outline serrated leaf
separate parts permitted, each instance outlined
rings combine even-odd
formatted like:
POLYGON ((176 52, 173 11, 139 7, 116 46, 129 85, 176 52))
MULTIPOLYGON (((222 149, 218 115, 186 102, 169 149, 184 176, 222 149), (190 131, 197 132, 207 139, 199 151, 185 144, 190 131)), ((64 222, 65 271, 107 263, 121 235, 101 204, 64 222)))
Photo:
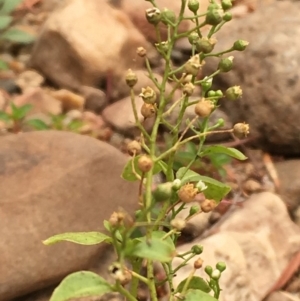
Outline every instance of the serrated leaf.
MULTIPOLYGON (((195 289, 200 290, 204 292, 208 293, 212 290, 211 289, 208 284, 202 277, 194 276, 193 276, 187 288, 188 289, 195 289)), ((179 285, 178 284, 177 291, 181 293, 184 287, 187 280, 188 279, 184 279, 179 285)))
POLYGON ((0 14, 0 30, 2 30, 8 27, 12 21, 12 17, 10 16, 1 16, 0 14))
POLYGON ((68 233, 64 233, 55 235, 43 241, 43 244, 47 245, 51 245, 60 242, 65 241, 72 242, 77 244, 86 245, 92 245, 99 244, 103 242, 109 243, 113 240, 110 237, 100 232, 70 232, 68 233))
POLYGON ((207 293, 204 292, 200 290, 191 289, 189 290, 188 290, 185 296, 185 301, 218 301, 218 300, 207 293))
POLYGON ((4 0, 0 10, 0 14, 3 15, 8 15, 14 11, 17 7, 23 0, 4 0))
MULTIPOLYGON (((134 181, 138 180, 136 176, 133 172, 132 165, 132 160, 134 160, 134 169, 137 174, 141 176, 142 174, 138 167, 138 159, 142 156, 140 155, 134 158, 130 159, 125 166, 122 173, 122 178, 128 181, 134 181)), ((153 170, 153 174, 156 174, 162 171, 164 166, 167 164, 164 165, 160 162, 156 162, 154 165, 153 170)))
POLYGON ((10 116, 6 113, 2 111, 0 111, 0 120, 3 120, 5 122, 9 122, 10 120, 10 116))
POLYGON ((43 121, 39 119, 31 119, 26 121, 26 124, 37 130, 45 130, 49 129, 49 126, 43 121))
POLYGON ((29 44, 33 42, 34 42, 35 38, 34 36, 22 30, 15 28, 11 28, 7 30, 2 34, 0 36, 1 39, 6 40, 12 42, 23 44, 29 44))
POLYGON ((239 160, 244 160, 248 159, 245 155, 238 150, 234 148, 229 148, 224 146, 214 145, 215 146, 210 146, 206 148, 205 149, 202 153, 201 156, 203 156, 213 154, 225 154, 231 157, 235 158, 239 160))
POLYGON ((74 272, 76 273, 71 274, 64 279, 54 291, 49 301, 65 301, 76 298, 95 296, 99 297, 107 293, 113 292, 113 290, 109 283, 104 279, 96 274, 92 272, 86 271, 74 272))
POLYGON ((13 103, 9 104, 11 105, 12 112, 11 115, 12 119, 16 120, 20 120, 26 117, 26 116, 32 108, 32 105, 30 104, 26 104, 20 107, 18 107, 13 103))
POLYGON ((170 262, 173 258, 175 254, 175 253, 172 246, 166 241, 156 238, 152 238, 149 242, 146 238, 140 242, 133 248, 132 252, 132 256, 134 256, 147 259, 160 261, 161 262, 170 262))
POLYGON ((216 180, 209 177, 203 176, 191 170, 186 171, 185 173, 186 169, 187 168, 183 167, 178 170, 176 174, 176 178, 181 179, 182 183, 184 184, 190 182, 197 182, 201 180, 202 181, 206 184, 207 188, 203 192, 206 198, 210 199, 214 199, 215 201, 219 202, 230 192, 231 188, 231 187, 216 180))

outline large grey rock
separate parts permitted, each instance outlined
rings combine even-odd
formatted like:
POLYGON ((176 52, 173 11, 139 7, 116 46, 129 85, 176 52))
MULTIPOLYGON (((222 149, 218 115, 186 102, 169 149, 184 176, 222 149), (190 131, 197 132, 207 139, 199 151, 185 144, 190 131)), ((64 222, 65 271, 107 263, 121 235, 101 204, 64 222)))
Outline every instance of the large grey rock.
POLYGON ((0 247, 1 260, 0 269, 0 301, 7 300, 56 283, 71 272, 89 267, 100 256, 104 256, 105 245, 87 246, 81 246, 70 243, 62 243, 50 246, 43 245, 42 240, 59 233, 77 231, 92 231, 103 230, 103 220, 109 218, 110 214, 120 206, 132 213, 137 204, 136 194, 137 188, 134 184, 124 181, 120 176, 123 167, 127 160, 123 154, 109 145, 92 138, 71 133, 49 131, 40 132, 22 133, 1 138, 0 149, 0 192, 1 196, 0 213, 1 242, 0 247))
MULTIPOLYGON (((216 48, 216 52, 230 48, 235 40, 242 39, 251 42, 245 52, 234 52, 234 68, 231 72, 222 74, 216 78, 216 86, 224 88, 235 85, 240 85, 244 91, 242 100, 234 102, 224 100, 224 107, 234 122, 244 121, 250 124, 251 135, 261 137, 258 145, 273 153, 286 154, 300 154, 300 125, 298 121, 300 112, 300 104, 299 100, 300 92, 300 71, 299 67, 300 59, 299 47, 300 23, 300 2, 276 1, 271 5, 263 7, 241 19, 234 20, 225 25, 217 36, 218 42, 216 48)), ((218 59, 206 59, 205 72, 211 72, 216 70, 218 59)))

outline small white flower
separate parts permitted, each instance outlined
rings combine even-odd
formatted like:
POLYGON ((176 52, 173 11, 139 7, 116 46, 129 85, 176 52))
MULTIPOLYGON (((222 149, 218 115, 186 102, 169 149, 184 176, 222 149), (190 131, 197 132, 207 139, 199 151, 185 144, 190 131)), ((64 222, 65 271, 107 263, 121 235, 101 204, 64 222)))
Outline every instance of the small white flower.
POLYGON ((212 272, 211 277, 212 279, 217 280, 220 278, 221 274, 221 272, 217 269, 216 269, 212 272))
POLYGON ((178 218, 176 218, 172 220, 170 224, 171 224, 172 227, 179 231, 183 229, 183 227, 184 229, 186 225, 186 221, 184 219, 178 218))
POLYGON ((196 187, 200 192, 205 191, 203 190, 207 189, 207 187, 204 182, 200 180, 197 184, 196 187))

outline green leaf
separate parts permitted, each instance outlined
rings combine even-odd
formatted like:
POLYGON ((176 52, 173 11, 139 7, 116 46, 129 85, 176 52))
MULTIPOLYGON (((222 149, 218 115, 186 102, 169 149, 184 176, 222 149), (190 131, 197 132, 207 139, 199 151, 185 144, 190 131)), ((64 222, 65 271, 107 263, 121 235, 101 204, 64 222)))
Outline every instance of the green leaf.
POLYGON ((9 122, 11 118, 10 118, 9 114, 6 113, 2 111, 0 111, 0 120, 3 120, 5 122, 9 122))
POLYGON ((11 28, 7 30, 0 36, 1 39, 22 44, 30 44, 30 43, 34 42, 35 38, 34 36, 22 30, 15 28, 11 28))
POLYGON ((93 245, 98 244, 104 242, 109 243, 113 240, 110 237, 100 232, 71 232, 69 233, 64 233, 55 235, 43 241, 44 245, 49 245, 64 241, 72 242, 75 243, 83 245, 93 245))
MULTIPOLYGON (((122 173, 122 178, 128 181, 134 181, 138 180, 134 173, 133 174, 132 165, 132 160, 134 160, 134 169, 137 174, 141 176, 142 174, 140 170, 138 168, 138 159, 139 159, 141 155, 139 155, 134 158, 129 160, 125 166, 122 173)), ((158 162, 154 164, 153 170, 153 174, 156 174, 162 171, 165 166, 167 166, 166 164, 161 162, 158 162)))
POLYGON ((201 180, 202 181, 206 184, 207 188, 203 192, 206 198, 210 199, 214 199, 215 201, 219 202, 228 194, 231 189, 231 187, 216 180, 209 177, 203 176, 191 170, 189 170, 185 173, 186 168, 184 167, 183 167, 178 170, 176 174, 176 178, 181 179, 182 183, 184 184, 190 182, 197 182, 201 180))
POLYGON ((155 260, 162 262, 170 262, 173 258, 175 254, 173 247, 167 241, 156 238, 152 238, 150 241, 145 238, 133 248, 132 253, 131 255, 146 259, 155 260))
POLYGON ((99 296, 103 295, 107 293, 113 292, 113 290, 109 283, 104 279, 96 274, 92 272, 85 271, 76 272, 71 274, 64 279, 54 291, 49 301, 65 301, 76 298, 95 296, 99 296))
MULTIPOLYGON (((184 300, 187 301, 218 301, 218 300, 207 293, 203 292, 204 291, 193 289, 189 289, 191 290, 188 290, 184 300)), ((50 301, 52 301, 51 299, 50 301)))
POLYGON ((12 17, 10 16, 1 16, 0 14, 0 30, 3 30, 9 26, 12 21, 12 17))
POLYGON ((24 118, 25 118, 28 113, 32 108, 32 105, 30 104, 26 104, 20 107, 18 107, 13 103, 11 103, 12 114, 11 115, 12 119, 16 120, 20 120, 24 118))
POLYGON ((229 148, 222 146, 216 145, 214 146, 210 146, 206 148, 205 149, 202 153, 201 156, 203 156, 213 154, 225 154, 239 160, 244 160, 248 159, 245 155, 236 149, 234 148, 229 148))
POLYGON ((31 120, 27 120, 26 123, 27 124, 33 128, 37 130, 45 130, 49 129, 49 126, 43 121, 39 119, 29 119, 31 120))
POLYGON ((0 59, 0 71, 2 70, 5 71, 3 70, 8 70, 9 68, 9 66, 4 60, 0 59))
POLYGON ((23 0, 2 0, 1 3, 0 15, 8 15, 12 13, 23 0))
MULTIPOLYGON (((188 289, 197 289, 202 291, 208 293, 212 290, 211 289, 207 283, 202 277, 195 276, 194 275, 189 283, 187 290, 188 289)), ((181 293, 184 287, 187 280, 188 279, 184 279, 179 285, 178 284, 177 291, 181 293)))

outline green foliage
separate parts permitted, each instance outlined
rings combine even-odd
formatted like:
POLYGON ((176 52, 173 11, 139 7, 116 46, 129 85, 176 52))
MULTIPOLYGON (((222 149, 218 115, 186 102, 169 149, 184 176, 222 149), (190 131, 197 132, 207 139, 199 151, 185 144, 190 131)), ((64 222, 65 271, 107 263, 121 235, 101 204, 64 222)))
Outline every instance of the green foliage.
POLYGON ((88 271, 82 271, 71 274, 65 278, 55 290, 50 299, 50 301, 64 301, 76 298, 79 298, 91 296, 96 296, 98 297, 107 293, 113 292, 113 290, 109 283, 104 279, 96 274, 88 271))
MULTIPOLYGON (((232 56, 226 58, 226 54, 235 50, 240 51, 247 47, 247 42, 241 40, 230 48, 219 52, 213 52, 216 41, 213 37, 231 17, 228 11, 232 4, 230 0, 222 0, 220 5, 217 1, 211 0, 206 14, 198 15, 199 4, 198 0, 181 0, 181 9, 178 15, 167 9, 161 10, 158 6, 159 0, 145 0, 152 4, 152 8, 146 10, 146 19, 153 25, 157 38, 155 46, 165 63, 161 81, 156 80, 145 50, 140 46, 136 52, 145 60, 149 77, 154 84, 142 89, 140 96, 144 102, 139 113, 135 101, 136 97, 133 87, 138 81, 137 75, 130 69, 125 79, 130 91, 133 112, 139 135, 127 150, 132 157, 125 166, 122 175, 123 179, 131 182, 136 181, 140 182, 136 203, 139 208, 134 218, 121 210, 114 212, 104 224, 107 235, 98 234, 94 235, 78 233, 61 234, 48 239, 43 243, 50 244, 65 240, 81 244, 94 244, 102 241, 111 243, 115 250, 116 260, 109 270, 115 281, 111 289, 120 293, 128 300, 137 301, 138 287, 141 281, 149 290, 150 300, 158 301, 156 285, 167 285, 170 289, 169 300, 175 300, 178 293, 180 299, 188 301, 214 301, 219 299, 221 290, 219 280, 226 268, 225 263, 217 263, 216 270, 209 266, 203 267, 209 279, 204 279, 195 275, 198 269, 202 268, 202 260, 198 256, 202 254, 203 246, 194 246, 183 254, 176 253, 176 244, 187 221, 179 216, 186 204, 195 200, 198 193, 203 193, 206 199, 196 208, 191 208, 188 219, 195 214, 209 212, 229 193, 230 187, 222 182, 192 170, 195 166, 208 158, 219 168, 230 158, 241 160, 247 159, 242 153, 235 149, 218 145, 206 146, 205 142, 208 135, 224 133, 231 133, 242 138, 248 134, 250 127, 246 124, 239 124, 231 129, 224 130, 220 129, 225 123, 220 119, 213 126, 209 123, 211 114, 216 110, 225 94, 220 90, 215 91, 211 89, 215 76, 222 72, 229 72, 234 66, 232 56), (180 66, 174 66, 170 58, 176 41, 181 38, 187 38, 191 45, 192 57, 180 66), (218 70, 203 78, 198 76, 203 65, 212 56, 219 58, 218 70), (173 282, 174 277, 181 269, 192 262, 193 266, 189 276, 175 288, 173 282), (162 150, 158 148, 159 130, 161 125, 168 129, 167 147, 162 150), (154 262, 159 263, 164 272, 163 279, 156 279, 153 267, 154 262), (183 20, 191 20, 193 28, 180 34, 179 27, 183 20), (195 117, 191 120, 184 120, 185 112, 189 106, 195 106, 195 117), (160 27, 161 22, 168 28, 166 41, 161 41, 160 27), (165 179, 164 183, 157 185, 154 181, 154 175, 163 172, 165 179), (190 99, 196 86, 201 87, 201 95, 197 101, 190 99), (154 118, 153 126, 150 132, 144 127, 144 120, 154 118), (167 116, 175 110, 178 114, 175 124, 171 124, 167 116), (176 257, 181 259, 181 263, 175 268, 172 263, 176 257), (142 272, 143 262, 146 258, 146 278, 142 272), (176 90, 180 91, 181 96, 178 100, 173 99, 176 90), (173 85, 173 90, 165 89, 170 80, 173 85), (193 12, 192 16, 185 15, 187 8, 193 12), (178 164, 178 158, 185 161, 178 164), (140 113, 145 118, 141 122, 140 113), (202 30, 204 26, 210 31, 202 30)), ((53 301, 67 301, 70 296, 67 285, 62 284, 58 288, 61 297, 53 301)), ((67 278, 72 289, 72 296, 80 296, 81 286, 75 277, 73 284, 72 278, 67 278)), ((226 93, 236 101, 242 94, 240 87, 235 86, 226 93)), ((57 125, 62 127, 62 122, 58 118, 57 125)))
POLYGON ((23 44, 27 44, 32 43, 35 39, 35 37, 15 27, 12 27, 13 19, 11 15, 12 13, 22 1, 23 0, 0 0, 0 41, 4 40, 15 43, 23 44))

